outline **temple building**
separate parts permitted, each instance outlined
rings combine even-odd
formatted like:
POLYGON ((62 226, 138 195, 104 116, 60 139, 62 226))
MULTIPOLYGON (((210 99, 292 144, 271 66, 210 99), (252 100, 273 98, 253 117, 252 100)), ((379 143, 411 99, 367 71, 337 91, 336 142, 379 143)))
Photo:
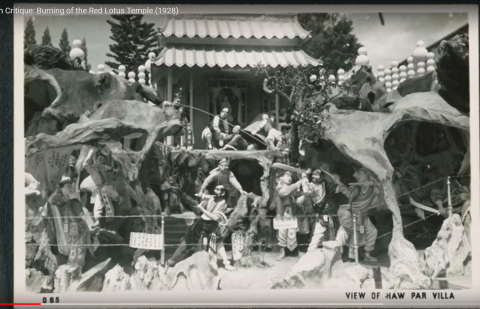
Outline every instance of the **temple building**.
POLYGON ((205 147, 201 137, 202 131, 212 118, 225 106, 231 107, 230 119, 244 127, 250 123, 254 117, 263 112, 276 111, 277 116, 286 104, 279 96, 266 94, 263 90, 263 77, 255 75, 253 68, 259 64, 275 68, 308 65, 318 66, 320 61, 312 58, 299 48, 310 38, 309 32, 302 28, 294 14, 286 15, 245 15, 179 15, 167 18, 159 30, 159 41, 161 51, 152 64, 151 71, 151 80, 159 95, 167 100, 172 101, 174 94, 181 90, 183 104, 189 106, 189 118, 194 137, 194 148, 201 149, 205 147))

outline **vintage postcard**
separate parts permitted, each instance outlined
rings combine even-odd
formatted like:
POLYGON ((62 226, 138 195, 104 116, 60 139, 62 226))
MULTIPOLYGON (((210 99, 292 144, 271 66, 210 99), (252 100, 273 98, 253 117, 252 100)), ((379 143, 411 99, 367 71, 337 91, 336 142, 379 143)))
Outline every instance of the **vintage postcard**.
POLYGON ((478 10, 473 6, 336 6, 268 5, 218 6, 29 4, 15 6, 15 302, 65 307, 73 305, 122 306, 334 306, 468 306, 480 302, 479 243, 471 236, 479 233, 479 205, 478 10))

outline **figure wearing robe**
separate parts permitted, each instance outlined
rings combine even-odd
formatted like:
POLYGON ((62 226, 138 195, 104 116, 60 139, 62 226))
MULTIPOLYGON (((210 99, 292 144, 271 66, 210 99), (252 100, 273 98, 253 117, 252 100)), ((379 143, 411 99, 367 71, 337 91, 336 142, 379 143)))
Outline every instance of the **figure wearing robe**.
POLYGON ((227 199, 229 207, 234 208, 239 197, 243 190, 242 186, 238 181, 233 173, 228 169, 229 161, 228 159, 222 159, 219 164, 218 168, 211 171, 209 176, 205 179, 199 192, 201 195, 212 182, 218 185, 223 185, 227 190, 229 195, 227 199))
MULTIPOLYGON (((361 168, 355 172, 354 177, 358 180, 357 184, 346 186, 337 179, 338 183, 337 192, 340 192, 346 196, 350 202, 349 206, 341 205, 337 213, 340 221, 340 227, 336 238, 342 245, 346 245, 348 241, 353 234, 353 214, 357 215, 357 229, 359 237, 365 237, 365 260, 370 261, 377 261, 370 253, 374 250, 375 242, 378 232, 368 216, 369 209, 377 206, 384 202, 381 188, 373 181, 364 168, 361 168), (351 207, 353 213, 350 212, 350 205, 351 207)), ((353 253, 353 249, 349 251, 353 253)))
POLYGON ((328 234, 331 238, 335 236, 335 231, 334 216, 337 211, 337 206, 333 196, 336 191, 337 185, 326 181, 321 170, 315 170, 312 175, 312 182, 307 182, 305 186, 304 184, 305 204, 311 204, 312 211, 316 216, 311 240, 308 248, 309 252, 315 250, 325 239, 325 235, 328 230, 328 234))
POLYGON ((224 141, 226 137, 230 132, 227 117, 229 110, 228 108, 223 108, 220 114, 215 116, 208 126, 203 130, 202 135, 202 140, 207 143, 207 149, 220 148, 224 146, 224 141))
POLYGON ((224 197, 228 197, 228 192, 223 185, 217 185, 214 191, 214 195, 205 200, 197 207, 202 213, 200 217, 196 219, 194 223, 189 227, 172 257, 167 262, 168 267, 174 266, 181 255, 185 252, 191 250, 194 246, 199 245, 204 236, 209 236, 212 234, 216 234, 216 246, 217 251, 221 256, 226 270, 235 270, 234 266, 231 266, 224 247, 219 228, 219 222, 226 224, 227 220, 225 214, 228 206, 224 197))
MULTIPOLYGON (((94 153, 91 150, 84 164, 84 168, 91 175, 82 182, 81 187, 81 191, 90 191, 94 200, 94 207, 93 211, 95 224, 99 224, 99 220, 102 216, 105 207, 105 203, 102 199, 101 194, 116 201, 120 204, 123 202, 123 198, 119 195, 117 191, 113 186, 109 184, 112 180, 111 173, 112 171, 117 173, 119 171, 112 168, 113 160, 104 156, 101 154, 94 153)), ((111 209, 109 214, 113 216, 113 209, 111 209)))
MULTIPOLYGON (((302 179, 291 185, 291 173, 286 170, 279 178, 279 182, 276 188, 274 199, 274 203, 276 203, 277 215, 277 219, 283 218, 288 219, 295 218, 295 208, 296 206, 295 195, 301 188, 307 175, 302 175, 302 179)), ((285 247, 291 251, 297 247, 297 236, 296 238, 297 229, 278 229, 278 244, 281 249, 281 252, 277 260, 282 260, 285 256, 285 247)), ((300 228, 302 223, 303 222, 298 222, 300 228)))
MULTIPOLYGON (((56 237, 59 253, 68 257, 68 263, 80 265, 82 268, 85 262, 87 247, 78 245, 85 244, 91 244, 90 232, 87 224, 83 218, 77 218, 84 215, 81 203, 76 199, 71 199, 62 195, 59 191, 51 198, 50 202, 53 214, 56 233, 56 237)), ((93 251, 92 247, 88 247, 92 254, 93 256, 93 251)))

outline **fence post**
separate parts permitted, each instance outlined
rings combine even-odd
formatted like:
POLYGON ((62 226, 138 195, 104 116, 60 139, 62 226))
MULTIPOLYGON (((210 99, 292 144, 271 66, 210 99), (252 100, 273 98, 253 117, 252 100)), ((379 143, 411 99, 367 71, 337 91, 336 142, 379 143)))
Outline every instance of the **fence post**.
POLYGON ((381 268, 379 267, 374 267, 373 269, 373 273, 375 284, 375 288, 378 289, 382 289, 382 279, 381 268))
POLYGON ((425 62, 418 62, 417 65, 418 69, 417 70, 417 76, 423 76, 425 73, 425 62))
POLYGON ((414 59, 413 57, 409 57, 408 59, 407 57, 408 66, 407 64, 408 73, 407 71, 408 78, 412 78, 415 77, 416 73, 415 70, 414 59))
POLYGON ((408 77, 407 72, 407 67, 403 65, 399 67, 399 72, 400 70, 399 76, 400 80, 399 83, 403 83, 407 78, 408 77))
POLYGON ((352 212, 353 218, 353 226, 354 246, 353 246, 355 257, 355 263, 358 264, 359 264, 358 248, 358 244, 357 225, 357 214, 352 212))
POLYGON ((102 64, 100 64, 97 66, 98 74, 104 73, 105 69, 105 66, 102 64))
POLYGON ((399 74, 398 63, 397 61, 393 61, 391 65, 392 66, 391 70, 392 74, 392 90, 396 90, 400 83, 400 81, 399 83, 400 78, 399 74))
POLYGON ((118 68, 119 73, 118 74, 119 77, 125 79, 126 77, 126 72, 125 74, 126 68, 124 65, 120 65, 118 68))
POLYGON ((426 71, 428 73, 436 70, 435 64, 436 65, 434 57, 435 57, 435 54, 431 52, 427 54, 427 59, 428 59, 426 63, 427 68, 426 71))
POLYGON ((164 224, 165 226, 164 216, 161 216, 161 223, 162 243, 161 260, 161 265, 165 265, 165 231, 164 224))
POLYGON ((451 196, 451 184, 450 177, 449 175, 447 179, 448 197, 448 216, 451 217, 452 217, 453 214, 453 210, 451 196))
POLYGON ((136 76, 135 72, 132 71, 128 73, 129 81, 129 82, 134 83, 135 81, 135 76, 136 76))
POLYGON ((384 76, 385 82, 385 87, 388 92, 392 91, 392 85, 391 80, 392 82, 391 70, 387 68, 384 72, 385 72, 385 78, 384 76))
POLYGON ((145 70, 146 70, 145 66, 141 65, 138 68, 138 80, 140 84, 145 85, 146 83, 145 77, 146 79, 145 70))
POLYGON ((385 73, 384 71, 385 69, 383 65, 378 65, 377 69, 377 73, 378 81, 383 84, 385 84, 385 73))
POLYGON ((338 85, 342 85, 344 83, 345 79, 345 71, 343 69, 339 69, 337 72, 338 78, 338 85))

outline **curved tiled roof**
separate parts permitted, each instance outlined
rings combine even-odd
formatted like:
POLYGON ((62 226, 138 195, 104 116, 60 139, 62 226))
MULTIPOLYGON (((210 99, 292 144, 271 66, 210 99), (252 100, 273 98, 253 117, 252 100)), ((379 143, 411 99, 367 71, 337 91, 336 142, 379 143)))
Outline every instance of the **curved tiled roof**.
POLYGON ((305 30, 298 22, 296 15, 250 15, 178 15, 174 17, 167 17, 165 23, 160 30, 160 34, 165 37, 186 37, 191 38, 195 37, 204 38, 208 37, 213 38, 254 38, 258 39, 265 38, 270 39, 274 38, 281 39, 286 38, 290 39, 299 38, 304 39, 310 37, 310 32, 305 30))
POLYGON ((257 47, 253 48, 235 47, 227 47, 217 48, 210 46, 175 46, 164 48, 155 61, 155 65, 160 66, 164 65, 168 67, 176 66, 181 67, 185 66, 190 67, 216 67, 238 68, 254 67, 261 63, 272 68, 294 66, 294 67, 310 65, 317 66, 322 62, 309 56, 302 50, 290 48, 279 48, 257 47))

